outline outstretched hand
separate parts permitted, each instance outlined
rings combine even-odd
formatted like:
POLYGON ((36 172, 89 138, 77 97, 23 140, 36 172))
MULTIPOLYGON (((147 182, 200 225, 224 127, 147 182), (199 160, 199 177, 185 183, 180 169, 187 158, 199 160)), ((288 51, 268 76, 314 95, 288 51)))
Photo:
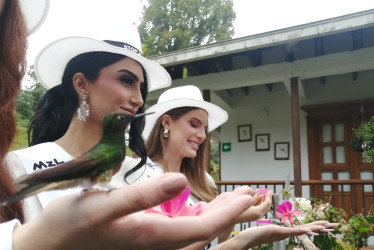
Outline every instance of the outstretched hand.
POLYGON ((261 218, 268 213, 271 208, 273 192, 270 189, 266 194, 261 196, 254 205, 249 208, 244 212, 243 211, 242 215, 237 218, 236 223, 241 223, 251 221, 256 221, 256 220, 261 218))
POLYGON ((108 193, 104 191, 87 192, 83 194, 78 193, 57 199, 50 204, 33 220, 15 229, 13 237, 13 250, 26 249, 88 249, 92 250, 99 249, 172 249, 183 247, 197 241, 204 241, 219 233, 224 228, 231 224, 233 220, 253 203, 251 196, 246 192, 235 192, 222 194, 210 203, 205 205, 198 216, 190 216, 170 218, 159 214, 134 213, 159 204, 175 197, 184 190, 187 184, 186 178, 181 174, 165 174, 160 176, 150 178, 124 188, 114 190, 108 193))
POLYGON ((293 236, 297 236, 305 234, 312 235, 316 235, 315 231, 316 232, 325 232, 334 231, 329 227, 336 227, 338 223, 330 223, 327 221, 319 221, 311 223, 301 225, 294 227, 286 227, 275 225, 270 225, 254 227, 249 228, 241 232, 233 238, 216 247, 227 247, 227 249, 246 249, 263 244, 281 240, 293 236), (222 245, 225 244, 225 246, 222 245))

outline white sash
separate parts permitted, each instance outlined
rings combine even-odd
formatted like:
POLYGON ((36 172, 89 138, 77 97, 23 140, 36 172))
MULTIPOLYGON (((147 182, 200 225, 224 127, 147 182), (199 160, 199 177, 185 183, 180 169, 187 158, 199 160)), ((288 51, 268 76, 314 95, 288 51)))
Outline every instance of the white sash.
MULTIPOLYGON (((27 174, 33 173, 36 171, 42 171, 46 169, 55 167, 65 162, 69 161, 73 159, 73 157, 55 143, 51 142, 40 144, 30 147, 15 151, 12 152, 17 155, 23 166, 27 174)), ((57 190, 45 191, 38 194, 37 195, 39 199, 42 206, 43 207, 47 206, 50 202, 59 197, 76 192, 82 190, 82 187, 75 187, 69 189, 61 190, 57 190)))

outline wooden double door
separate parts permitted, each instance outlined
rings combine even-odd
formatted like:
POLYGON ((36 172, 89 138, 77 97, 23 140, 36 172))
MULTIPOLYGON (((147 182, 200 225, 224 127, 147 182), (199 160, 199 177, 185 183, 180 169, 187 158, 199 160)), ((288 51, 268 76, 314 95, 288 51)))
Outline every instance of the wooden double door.
MULTIPOLYGON (((360 180, 367 179, 372 180, 374 177, 374 163, 369 163, 362 160, 362 153, 354 151, 350 146, 350 142, 353 137, 353 128, 358 126, 361 122, 367 120, 372 115, 374 115, 374 100, 364 100, 366 101, 328 104, 324 105, 303 106, 302 108, 307 114, 308 151, 309 167, 309 175, 311 180, 360 180)), ((373 185, 350 185, 326 185, 320 186, 311 191, 316 197, 331 202, 334 206, 344 208, 348 214, 355 213, 366 213, 373 207, 373 185)))

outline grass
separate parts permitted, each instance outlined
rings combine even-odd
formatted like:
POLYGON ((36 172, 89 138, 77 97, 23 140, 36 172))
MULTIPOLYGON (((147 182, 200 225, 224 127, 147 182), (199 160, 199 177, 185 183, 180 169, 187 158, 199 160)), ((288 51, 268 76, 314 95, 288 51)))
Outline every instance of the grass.
POLYGON ((17 150, 20 149, 28 147, 27 129, 24 127, 17 126, 17 133, 14 139, 10 149, 9 151, 17 150))

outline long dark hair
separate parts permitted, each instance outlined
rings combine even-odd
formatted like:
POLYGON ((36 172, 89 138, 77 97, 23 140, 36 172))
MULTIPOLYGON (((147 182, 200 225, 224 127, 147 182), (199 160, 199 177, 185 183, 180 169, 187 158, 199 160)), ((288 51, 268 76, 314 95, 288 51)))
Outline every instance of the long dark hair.
MULTIPOLYGON (((13 181, 5 165, 3 160, 10 147, 16 132, 16 123, 14 115, 14 101, 21 87, 21 80, 24 75, 26 66, 25 60, 27 44, 27 28, 18 1, 9 0, 4 2, 4 7, 0 17, 0 107, 0 195, 0 200, 4 200, 14 193, 13 181)), ((23 222, 24 217, 21 202, 18 202, 11 205, 0 208, 0 223, 16 218, 23 222)))
MULTIPOLYGON (((125 58, 126 56, 118 54, 106 52, 87 52, 79 55, 70 60, 66 67, 60 84, 47 91, 39 102, 37 109, 28 126, 28 138, 30 146, 41 143, 54 141, 62 137, 67 130, 74 114, 78 107, 78 95, 74 88, 72 80, 75 73, 82 73, 90 81, 95 81, 98 77, 101 69, 125 58)), ((146 159, 146 154, 145 145, 141 135, 144 128, 144 116, 135 120, 131 123, 129 135, 129 146, 132 151, 142 159, 136 167, 139 167, 145 163, 146 159)), ((143 101, 145 102, 148 91, 147 78, 143 68, 144 86, 141 90, 143 101)), ((144 105, 139 108, 137 113, 144 113, 144 105)))

